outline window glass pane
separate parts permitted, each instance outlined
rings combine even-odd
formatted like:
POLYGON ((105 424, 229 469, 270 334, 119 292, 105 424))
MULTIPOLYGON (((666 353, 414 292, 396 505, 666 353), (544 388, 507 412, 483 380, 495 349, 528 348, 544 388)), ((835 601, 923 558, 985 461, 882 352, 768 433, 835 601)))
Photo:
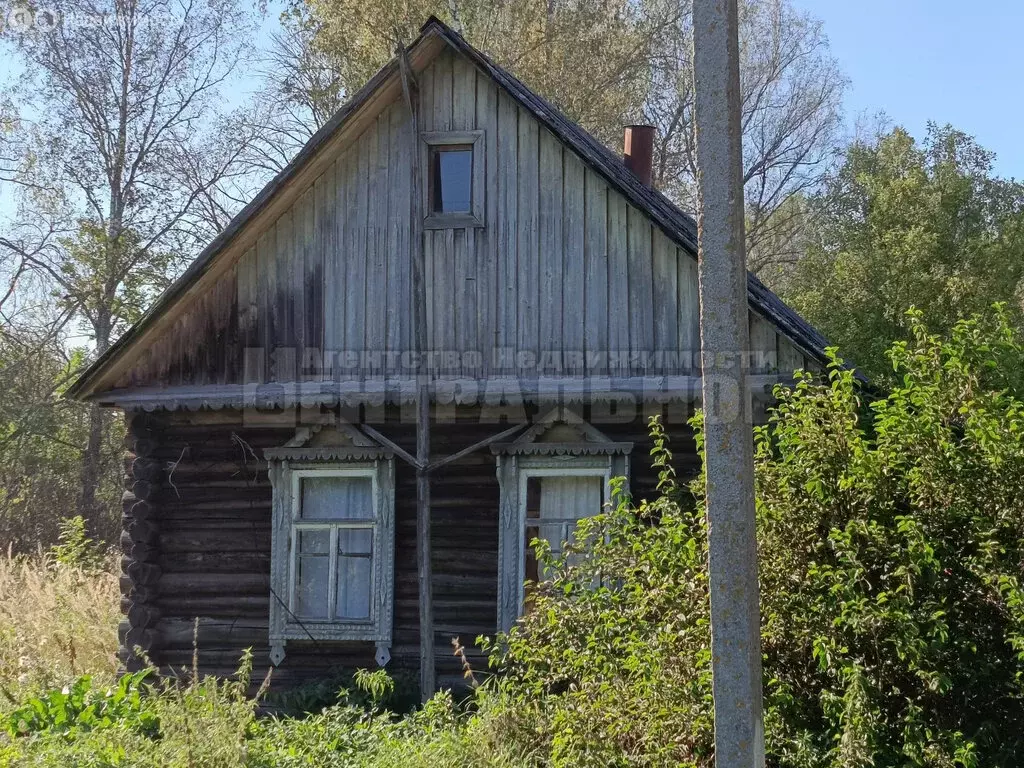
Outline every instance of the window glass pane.
POLYGON ((326 620, 328 614, 329 557, 325 555, 306 555, 299 553, 295 583, 295 614, 301 619, 326 620))
POLYGON ((434 213, 471 213, 472 175, 473 150, 468 145, 437 146, 433 149, 432 176, 432 207, 434 213))
POLYGON ((329 553, 330 547, 330 531, 327 529, 303 530, 298 530, 298 549, 301 554, 325 554, 329 553))
POLYGON ((325 476, 325 477, 302 477, 301 517, 305 519, 372 519, 374 515, 372 492, 372 480, 368 477, 325 476))
POLYGON ((338 560, 336 617, 340 619, 368 619, 370 615, 370 594, 372 563, 372 558, 365 556, 349 556, 339 555, 338 560))
POLYGON ((527 478, 527 525, 524 533, 525 579, 535 581, 545 578, 536 560, 535 552, 529 543, 535 538, 547 540, 554 555, 561 554, 564 543, 572 541, 577 520, 601 513, 603 504, 604 477, 598 476, 541 476, 527 478))
POLYGON ((579 476, 575 477, 542 477, 539 508, 539 518, 546 519, 577 520, 598 514, 602 511, 604 478, 599 476, 579 476))
POLYGON ((368 556, 372 554, 372 546, 373 530, 370 528, 361 528, 357 529, 339 529, 338 536, 338 548, 339 554, 346 555, 366 555, 368 556))

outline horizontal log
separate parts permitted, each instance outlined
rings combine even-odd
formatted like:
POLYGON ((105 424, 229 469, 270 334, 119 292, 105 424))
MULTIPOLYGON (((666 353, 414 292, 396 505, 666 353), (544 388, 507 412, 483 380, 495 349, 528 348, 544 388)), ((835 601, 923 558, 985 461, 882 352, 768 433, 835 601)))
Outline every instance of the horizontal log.
POLYGON ((165 553, 184 552, 217 552, 222 553, 270 551, 270 532, 266 530, 251 530, 243 533, 235 531, 222 532, 218 531, 187 531, 162 532, 160 546, 165 553))
POLYGON ((269 614, 270 594, 253 596, 231 595, 169 595, 161 594, 156 601, 167 616, 188 617, 200 616, 209 617, 238 617, 243 618, 262 617, 269 614))
POLYGON ((167 572, 185 573, 190 572, 225 573, 258 573, 270 575, 270 550, 268 548, 261 552, 234 552, 227 554, 220 552, 172 552, 162 551, 158 564, 167 572))
POLYGON ((139 518, 132 516, 125 522, 124 531, 135 544, 139 543, 154 544, 158 541, 160 533, 160 527, 150 518, 139 518))
POLYGON ((130 462, 129 473, 132 478, 136 480, 144 480, 152 482, 160 479, 164 468, 160 462, 152 459, 143 457, 136 455, 136 458, 130 462))
POLYGON ((152 628, 147 627, 145 628, 130 626, 124 634, 124 648, 130 650, 140 646, 143 650, 152 651, 159 647, 157 642, 158 636, 157 632, 152 628))
MULTIPOLYGON (((129 545, 126 549, 123 545, 122 550, 124 554, 136 562, 141 563, 155 563, 158 559, 160 551, 159 547, 157 543, 133 542, 126 532, 122 535, 128 538, 129 545)), ((124 538, 122 538, 122 544, 124 544, 124 538)))
POLYGON ((155 519, 160 510, 150 501, 136 499, 130 491, 126 491, 122 497, 123 512, 122 517, 123 524, 129 522, 125 519, 150 520, 155 519))
POLYGON ((160 609, 151 603, 125 600, 121 603, 128 603, 126 614, 129 624, 134 628, 140 628, 151 627, 159 621, 162 615, 160 609))
POLYGON ((153 602, 159 593, 159 590, 156 584, 149 586, 136 584, 132 582, 131 578, 126 575, 120 575, 119 580, 120 592, 123 597, 131 601, 146 602, 153 602))
POLYGON ((178 500, 170 500, 160 507, 163 519, 185 520, 204 519, 211 517, 236 518, 240 519, 248 515, 254 517, 269 512, 273 503, 269 493, 262 492, 241 497, 236 494, 221 494, 209 500, 191 500, 185 503, 178 500))
MULTIPOLYGON (((268 619, 216 619, 204 617, 199 620, 198 639, 198 647, 203 648, 246 647, 268 642, 268 619)), ((194 619, 165 617, 154 627, 166 648, 192 648, 196 624, 194 619)))
POLYGON ((237 516, 209 517, 202 519, 182 519, 168 515, 161 520, 161 532, 165 535, 189 534, 199 531, 206 531, 237 532, 240 536, 252 531, 259 531, 268 535, 272 525, 271 513, 269 507, 265 513, 259 516, 235 517, 237 516))
POLYGON ((257 596, 268 597, 270 586, 269 574, 259 573, 197 573, 193 572, 175 573, 164 572, 161 577, 158 586, 164 595, 187 594, 194 596, 208 595, 221 596, 257 596))
POLYGON ((126 490, 129 490, 137 500, 148 501, 155 497, 159 492, 159 485, 149 481, 143 480, 134 480, 130 478, 126 484, 126 490))

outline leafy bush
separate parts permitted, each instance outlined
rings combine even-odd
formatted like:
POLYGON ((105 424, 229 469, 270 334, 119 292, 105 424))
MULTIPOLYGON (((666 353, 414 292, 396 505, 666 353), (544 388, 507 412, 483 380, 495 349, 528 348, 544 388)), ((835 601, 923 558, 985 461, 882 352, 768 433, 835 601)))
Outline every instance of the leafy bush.
MULTIPOLYGON (((1024 355, 1004 313, 958 324, 947 342, 928 334, 918 314, 912 314, 913 340, 893 346, 890 357, 899 383, 889 395, 869 405, 855 376, 834 360, 825 382, 803 374, 793 390, 778 390, 779 406, 755 438, 767 739, 770 765, 805 768, 881 765, 936 766, 1014 766, 1024 751, 1024 604, 1024 405, 1018 383, 1024 355)), ((507 740, 540 739, 551 765, 711 765, 713 744, 704 510, 699 479, 693 486, 698 508, 688 512, 666 468, 662 478, 663 498, 633 506, 627 503, 579 526, 581 545, 571 561, 544 559, 556 570, 553 580, 535 587, 531 611, 508 637, 497 639, 491 659, 508 673, 499 686, 509 702, 502 725, 507 740)), ((658 462, 669 463, 659 426, 653 423, 658 462)))
POLYGON ((15 737, 43 731, 57 732, 66 734, 75 730, 87 730, 117 726, 135 728, 147 733, 153 733, 158 725, 155 715, 144 708, 141 689, 143 681, 152 670, 143 670, 136 673, 123 675, 114 688, 99 689, 93 686, 92 678, 86 674, 70 685, 30 699, 5 717, 3 727, 10 736, 15 737))
POLYGON ((87 535, 85 521, 81 514, 60 520, 59 527, 58 542, 50 548, 56 564, 94 571, 103 568, 105 559, 103 550, 100 545, 87 535))

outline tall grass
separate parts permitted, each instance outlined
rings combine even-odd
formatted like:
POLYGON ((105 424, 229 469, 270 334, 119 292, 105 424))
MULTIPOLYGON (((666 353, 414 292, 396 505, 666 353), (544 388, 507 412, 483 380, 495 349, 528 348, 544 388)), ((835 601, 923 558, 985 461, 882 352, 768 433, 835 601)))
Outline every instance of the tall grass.
POLYGON ((119 617, 119 590, 116 558, 111 556, 100 561, 99 567, 62 562, 53 554, 41 553, 34 556, 13 555, 0 556, 0 694, 10 703, 40 689, 63 686, 82 674, 90 674, 98 681, 113 681, 117 671, 117 628, 119 617))

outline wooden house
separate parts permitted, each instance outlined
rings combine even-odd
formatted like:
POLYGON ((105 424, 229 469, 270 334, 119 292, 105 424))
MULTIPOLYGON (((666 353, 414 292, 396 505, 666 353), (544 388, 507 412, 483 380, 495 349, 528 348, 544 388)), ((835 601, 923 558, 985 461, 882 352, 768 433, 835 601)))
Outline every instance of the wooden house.
MULTIPOLYGON (((176 667, 191 661, 195 626, 203 671, 228 674, 248 646, 258 668, 275 664, 277 685, 315 678, 332 668, 381 664, 418 671, 425 691, 459 674, 448 643, 510 627, 522 610, 524 579, 537 573, 528 541, 538 535, 558 546, 577 518, 599 511, 609 494, 609 477, 625 476, 636 496, 653 490, 646 417, 663 414, 681 473, 695 470, 697 459, 687 420, 701 391, 695 222, 649 186, 649 131, 633 127, 626 163, 442 23, 432 18, 404 53, 382 69, 235 219, 142 319, 90 367, 73 388, 72 396, 125 411, 128 426, 123 546, 121 654, 130 667, 139 647, 158 665, 176 667)), ((825 341, 752 275, 748 287, 754 401, 798 367, 821 366, 825 341)))

